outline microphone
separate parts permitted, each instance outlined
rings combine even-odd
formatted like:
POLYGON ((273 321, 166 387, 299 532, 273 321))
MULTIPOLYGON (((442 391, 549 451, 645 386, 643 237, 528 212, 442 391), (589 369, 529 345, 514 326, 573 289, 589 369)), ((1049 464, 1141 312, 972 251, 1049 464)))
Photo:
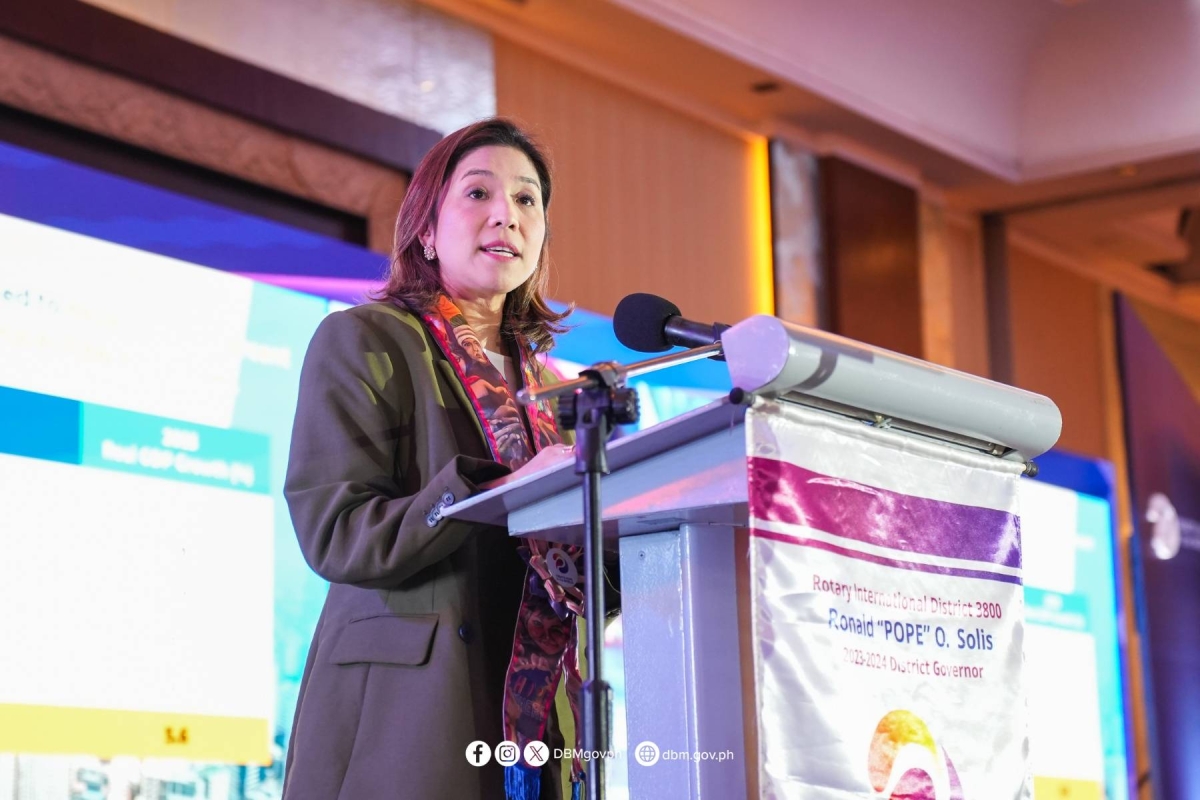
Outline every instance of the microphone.
POLYGON ((720 341, 721 333, 728 329, 729 325, 719 323, 707 324, 684 319, 677 306, 662 297, 645 293, 635 293, 627 296, 620 301, 614 313, 613 322, 614 333, 622 345, 639 352, 661 352, 676 346, 691 348, 709 345, 720 341))

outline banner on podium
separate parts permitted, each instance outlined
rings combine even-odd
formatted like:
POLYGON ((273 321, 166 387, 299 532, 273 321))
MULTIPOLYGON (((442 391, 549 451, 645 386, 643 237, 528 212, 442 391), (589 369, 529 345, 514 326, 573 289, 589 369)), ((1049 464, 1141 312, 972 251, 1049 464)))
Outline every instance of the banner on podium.
POLYGON ((1020 464, 957 450, 787 404, 761 403, 747 413, 752 597, 760 789, 764 798, 880 798, 916 800, 1029 797, 1027 720, 1023 673, 1023 608, 1018 490, 1020 464))

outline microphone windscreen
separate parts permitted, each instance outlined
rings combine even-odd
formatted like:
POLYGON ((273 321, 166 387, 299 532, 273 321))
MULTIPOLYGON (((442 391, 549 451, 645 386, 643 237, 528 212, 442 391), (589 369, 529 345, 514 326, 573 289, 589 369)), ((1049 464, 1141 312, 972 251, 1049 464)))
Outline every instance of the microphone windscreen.
POLYGON ((670 318, 682 315, 677 306, 662 297, 645 293, 635 293, 624 297, 619 303, 614 313, 613 322, 614 333, 621 344, 633 350, 641 352, 660 352, 668 350, 671 346, 666 337, 665 326, 670 318))

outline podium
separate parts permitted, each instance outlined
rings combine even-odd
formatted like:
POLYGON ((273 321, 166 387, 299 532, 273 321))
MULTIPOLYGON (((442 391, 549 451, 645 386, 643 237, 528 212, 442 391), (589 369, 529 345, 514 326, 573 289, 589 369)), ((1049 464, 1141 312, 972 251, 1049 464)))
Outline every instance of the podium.
MULTIPOLYGON (((744 728, 742 651, 740 647, 735 532, 747 523, 747 489, 744 417, 746 407, 725 399, 609 444, 610 473, 602 482, 606 545, 620 551, 621 611, 625 643, 626 716, 630 740, 629 784, 632 798, 747 798, 747 761, 744 728), (721 760, 660 760, 649 769, 636 763, 635 745, 652 741, 663 752, 728 754, 721 760)), ((511 534, 582 545, 581 498, 573 462, 568 462, 468 499, 447 511, 453 517, 508 526, 511 534)))
MULTIPOLYGON (((813 552, 812 562, 834 571, 845 554, 862 559, 847 571, 883 587, 889 568, 898 574, 893 589, 940 580, 956 592, 979 584, 977 598, 1009 601, 1005 622, 966 634, 1016 660, 1014 693, 986 712, 997 719, 1024 701, 1020 679, 1020 600, 1019 517, 1013 514, 1016 475, 1057 440, 1062 418, 1049 399, 769 317, 754 317, 726 330, 721 338, 734 386, 747 390, 609 444, 609 473, 601 482, 605 545, 620 552, 630 797, 738 800, 761 796, 816 796, 803 787, 840 785, 836 796, 897 790, 914 774, 896 754, 916 742, 934 755, 919 764, 931 782, 962 794, 959 773, 978 784, 991 779, 985 742, 954 741, 971 716, 931 707, 921 713, 951 737, 934 740, 921 716, 904 708, 905 681, 919 680, 927 696, 970 672, 946 659, 956 630, 950 621, 964 619, 961 600, 904 623, 896 612, 901 639, 885 641, 893 621, 876 606, 876 593, 854 595, 848 582, 819 586, 811 569, 803 575, 809 585, 788 587, 786 569, 809 568, 787 552, 813 552), (876 466, 839 472, 825 458, 801 467, 774 460, 781 472, 804 473, 821 494, 812 509, 841 508, 836 492, 850 485, 862 495, 883 496, 915 534, 899 543, 848 534, 843 548, 828 522, 808 538, 790 535, 763 510, 763 481, 785 493, 798 485, 761 469, 766 453, 748 452, 784 405, 813 437, 792 439, 804 450, 848 448, 843 460, 859 458, 876 466), (844 683, 829 690, 833 712, 851 718, 862 749, 832 751, 843 744, 837 725, 824 725, 820 742, 844 776, 827 777, 822 757, 810 757, 802 742, 811 723, 828 723, 830 710, 796 712, 789 704, 823 705, 821 681, 791 676, 822 658, 817 672, 877 668, 853 674, 877 689, 876 704, 860 710, 844 683), (946 480, 962 490, 891 488, 879 465, 892 459, 900 472, 944 459, 948 469, 995 472, 1013 485, 980 492, 979 476, 946 480), (895 672, 937 673, 910 638, 924 626, 931 653, 942 657, 945 682, 886 674, 889 656, 895 672), (986 547, 972 547, 957 540, 983 523, 1000 525, 986 547), (830 653, 857 653, 842 643, 873 645, 858 664, 832 666, 830 653), (807 598, 799 605, 770 599, 783 573, 784 595, 807 598), (790 649, 821 638, 823 650, 794 658, 790 649), (947 530, 925 531, 917 523, 947 518, 947 530)), ((477 495, 446 509, 447 516, 508 527, 511 534, 581 545, 584 534, 579 479, 570 460, 477 495)), ((1018 784, 1027 753, 1016 746, 1004 767, 1018 784)), ((1001 739, 1023 726, 1023 717, 1007 721, 1001 739)), ((946 696, 981 690, 956 683, 946 696)), ((989 677, 1005 665, 988 662, 989 677)))

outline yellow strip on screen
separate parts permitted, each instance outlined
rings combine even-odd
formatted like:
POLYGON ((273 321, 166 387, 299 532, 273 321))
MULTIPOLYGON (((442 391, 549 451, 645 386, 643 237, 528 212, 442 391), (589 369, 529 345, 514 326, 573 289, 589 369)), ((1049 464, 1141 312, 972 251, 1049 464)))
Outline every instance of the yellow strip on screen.
POLYGON ((1034 800, 1104 800, 1103 788, 1100 782, 1095 781, 1061 778, 1053 778, 1034 775, 1034 800))
POLYGON ((271 764, 269 722, 264 719, 211 716, 195 714, 8 704, 0 704, 0 752, 86 754, 107 758, 119 755, 174 758, 201 761, 265 766, 271 764))

